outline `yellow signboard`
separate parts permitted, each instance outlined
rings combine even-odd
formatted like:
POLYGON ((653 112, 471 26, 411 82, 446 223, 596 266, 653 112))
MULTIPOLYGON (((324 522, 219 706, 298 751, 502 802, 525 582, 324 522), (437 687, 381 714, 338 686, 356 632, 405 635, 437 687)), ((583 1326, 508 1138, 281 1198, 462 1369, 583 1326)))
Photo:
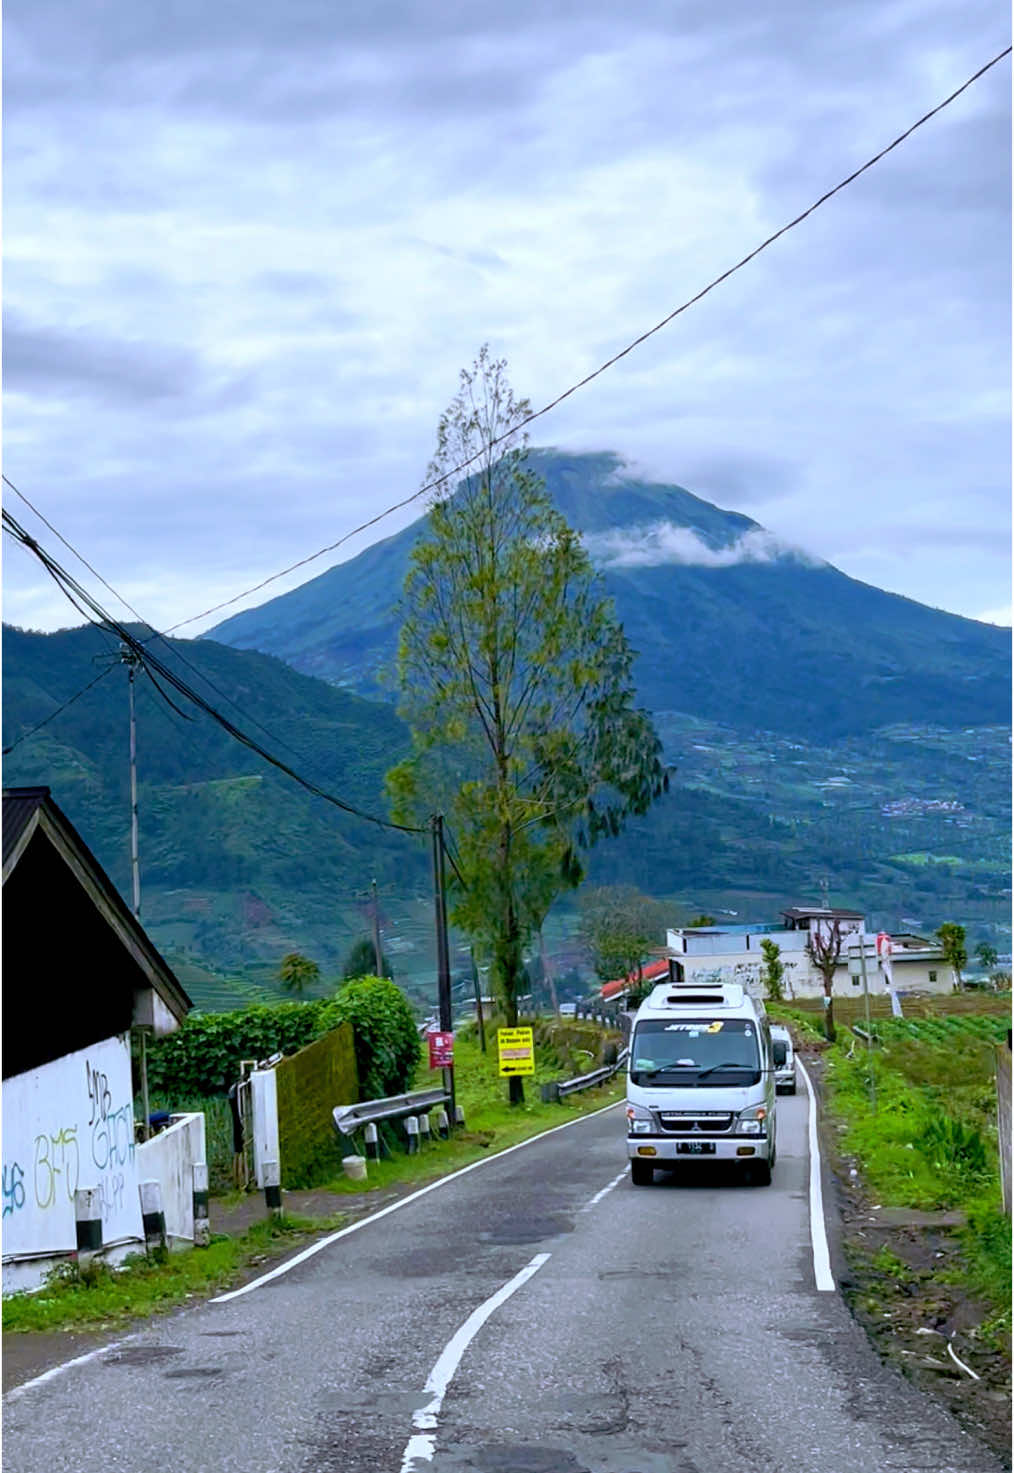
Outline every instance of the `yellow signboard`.
POLYGON ((498 1028, 499 1076, 533 1075, 535 1070, 533 1031, 531 1027, 498 1028))

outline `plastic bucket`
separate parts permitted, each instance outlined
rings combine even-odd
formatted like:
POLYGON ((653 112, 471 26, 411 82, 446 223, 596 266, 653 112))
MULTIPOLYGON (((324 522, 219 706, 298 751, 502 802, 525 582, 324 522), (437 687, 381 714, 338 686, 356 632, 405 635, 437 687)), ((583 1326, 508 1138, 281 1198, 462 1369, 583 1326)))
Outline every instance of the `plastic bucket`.
POLYGON ((363 1156, 353 1155, 343 1158, 343 1166, 345 1174, 348 1178, 355 1180, 363 1180, 367 1177, 366 1160, 363 1156))

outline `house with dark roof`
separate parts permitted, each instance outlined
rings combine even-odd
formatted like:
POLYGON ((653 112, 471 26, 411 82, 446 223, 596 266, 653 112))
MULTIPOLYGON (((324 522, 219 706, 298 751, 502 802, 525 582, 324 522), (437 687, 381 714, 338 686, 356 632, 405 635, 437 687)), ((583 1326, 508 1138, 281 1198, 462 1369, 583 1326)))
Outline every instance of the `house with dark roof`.
MULTIPOLYGON (((79 833, 54 801, 47 786, 2 791, 3 1122, 3 1292, 37 1286, 50 1266, 77 1251, 77 1213, 87 1192, 104 1253, 113 1260, 145 1243, 137 1183, 142 1159, 145 1178, 173 1183, 174 1173, 163 1165, 174 1152, 177 1163, 205 1160, 204 1115, 177 1116, 173 1140, 146 1141, 147 1123, 135 1128, 135 1097, 142 1095, 145 1040, 175 1030, 191 1007, 190 999, 79 833)), ((192 1190, 184 1180, 177 1190, 183 1221, 189 1209, 192 1234, 192 1190)))

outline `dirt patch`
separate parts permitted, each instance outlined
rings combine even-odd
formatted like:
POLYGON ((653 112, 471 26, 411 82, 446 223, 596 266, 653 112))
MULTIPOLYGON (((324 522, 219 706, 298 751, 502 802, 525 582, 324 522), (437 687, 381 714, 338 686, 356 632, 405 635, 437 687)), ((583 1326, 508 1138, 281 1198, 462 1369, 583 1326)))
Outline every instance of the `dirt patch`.
MULTIPOLYGON (((884 1362, 891 1364, 944 1405, 967 1430, 989 1446, 1008 1468, 1011 1464, 1011 1357, 1009 1340, 1001 1351, 982 1328, 991 1311, 949 1280, 957 1275, 961 1260, 959 1233, 965 1218, 960 1211, 931 1212, 882 1206, 865 1190, 859 1163, 842 1152, 837 1131, 822 1112, 821 1145, 834 1176, 846 1269, 840 1286, 847 1303, 884 1362)), ((803 1053, 816 1091, 821 1092, 823 1065, 818 1051, 803 1053)))

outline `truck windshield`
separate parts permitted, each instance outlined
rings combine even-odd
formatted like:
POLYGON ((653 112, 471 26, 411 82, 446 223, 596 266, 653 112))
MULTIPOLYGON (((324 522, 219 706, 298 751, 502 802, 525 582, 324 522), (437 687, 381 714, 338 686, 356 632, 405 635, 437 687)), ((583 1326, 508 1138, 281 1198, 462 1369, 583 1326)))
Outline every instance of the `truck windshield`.
POLYGON ((632 1083, 649 1087, 695 1086, 707 1087, 734 1084, 746 1085, 758 1082, 762 1076, 756 1024, 748 1019, 702 1019, 646 1019, 636 1025, 632 1042, 630 1071, 632 1083))

